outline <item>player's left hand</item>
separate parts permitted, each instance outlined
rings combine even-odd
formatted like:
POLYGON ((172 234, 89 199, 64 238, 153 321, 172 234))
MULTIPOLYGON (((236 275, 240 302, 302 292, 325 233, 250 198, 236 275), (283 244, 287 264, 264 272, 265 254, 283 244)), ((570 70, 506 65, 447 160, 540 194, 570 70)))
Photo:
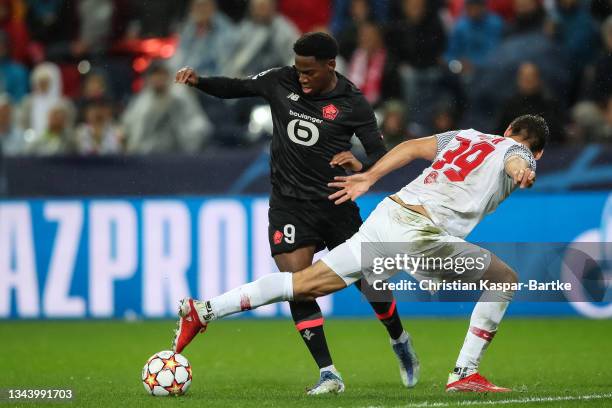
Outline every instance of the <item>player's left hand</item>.
POLYGON ((335 155, 330 162, 330 167, 340 166, 345 169, 350 170, 354 172, 358 172, 362 170, 363 164, 355 157, 351 151, 345 151, 335 155))
POLYGON ((531 188, 535 182, 536 174, 533 170, 527 168, 525 169, 517 170, 513 175, 514 184, 519 184, 519 188, 523 189, 524 188, 531 188))
POLYGON ((359 197, 366 193, 373 183, 368 176, 369 175, 361 173, 363 174, 357 174, 350 176, 337 176, 334 178, 335 182, 328 183, 329 187, 339 188, 340 190, 330 195, 328 198, 333 201, 337 205, 341 204, 349 200, 355 201, 359 197))

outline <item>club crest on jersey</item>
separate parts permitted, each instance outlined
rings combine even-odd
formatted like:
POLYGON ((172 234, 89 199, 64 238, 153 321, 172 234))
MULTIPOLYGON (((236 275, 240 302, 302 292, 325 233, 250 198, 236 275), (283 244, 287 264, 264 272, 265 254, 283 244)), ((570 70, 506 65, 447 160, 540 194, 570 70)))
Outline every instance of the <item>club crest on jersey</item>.
POLYGON ((436 182, 437 181, 438 173, 439 172, 433 171, 424 179, 424 184, 431 184, 436 182))
POLYGON ((340 112, 336 106, 332 104, 328 104, 330 105, 327 105, 322 108, 322 112, 324 119, 330 120, 334 120, 340 112))
POLYGON ((274 232, 273 237, 273 241, 275 245, 277 245, 281 243, 284 236, 283 233, 277 230, 277 231, 274 232))

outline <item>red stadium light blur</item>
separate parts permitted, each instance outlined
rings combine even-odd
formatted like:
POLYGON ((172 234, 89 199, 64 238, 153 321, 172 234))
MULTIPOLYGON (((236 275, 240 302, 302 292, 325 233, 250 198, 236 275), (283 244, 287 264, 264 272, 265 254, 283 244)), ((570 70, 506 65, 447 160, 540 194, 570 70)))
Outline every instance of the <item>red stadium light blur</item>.
POLYGON ((149 58, 145 57, 139 57, 134 60, 132 67, 137 73, 141 73, 143 72, 147 69, 151 62, 149 58))
POLYGON ((159 49, 162 42, 163 41, 161 41, 157 39, 148 39, 142 41, 142 50, 144 53, 152 55, 152 54, 156 54, 158 49, 159 49))
POLYGON ((170 58, 175 53, 176 47, 174 44, 166 44, 161 47, 160 54, 161 58, 170 58))

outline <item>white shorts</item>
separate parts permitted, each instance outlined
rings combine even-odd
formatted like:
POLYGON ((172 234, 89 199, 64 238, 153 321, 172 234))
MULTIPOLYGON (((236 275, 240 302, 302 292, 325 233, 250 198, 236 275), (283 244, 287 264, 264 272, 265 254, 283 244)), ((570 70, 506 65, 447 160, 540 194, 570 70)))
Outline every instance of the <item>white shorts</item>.
POLYGON ((387 279, 403 270, 418 280, 448 280, 476 281, 480 279, 490 264, 491 256, 489 251, 451 235, 435 225, 429 218, 407 209, 387 197, 374 210, 355 234, 344 243, 330 251, 321 260, 345 281, 347 286, 364 277, 371 285, 376 280, 387 279), (400 264, 393 262, 383 265, 384 259, 400 260, 400 264), (405 266, 397 269, 395 265, 405 266))

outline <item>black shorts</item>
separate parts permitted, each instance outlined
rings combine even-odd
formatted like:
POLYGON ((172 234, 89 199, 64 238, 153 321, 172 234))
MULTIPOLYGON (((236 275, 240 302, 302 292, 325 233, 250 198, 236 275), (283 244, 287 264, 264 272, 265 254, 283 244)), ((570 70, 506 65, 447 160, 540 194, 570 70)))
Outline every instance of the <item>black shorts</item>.
POLYGON ((332 249, 341 244, 358 231, 362 221, 357 205, 350 201, 337 206, 332 201, 324 200, 301 200, 273 193, 270 199, 270 206, 268 214, 269 220, 269 240, 272 256, 283 253, 291 252, 299 248, 314 245, 317 251, 327 248, 332 249))

